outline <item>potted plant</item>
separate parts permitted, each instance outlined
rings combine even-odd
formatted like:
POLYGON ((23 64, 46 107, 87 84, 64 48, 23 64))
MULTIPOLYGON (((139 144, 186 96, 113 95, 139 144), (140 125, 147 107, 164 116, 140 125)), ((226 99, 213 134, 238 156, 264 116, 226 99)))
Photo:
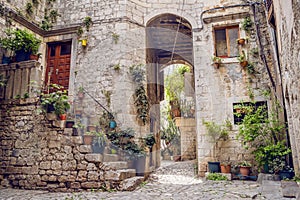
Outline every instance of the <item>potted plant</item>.
POLYGON ((54 92, 46 93, 42 93, 41 96, 41 104, 44 109, 48 112, 53 112, 53 111, 57 114, 55 115, 61 116, 61 120, 66 120, 66 111, 70 108, 70 104, 68 100, 67 90, 63 90, 63 87, 59 85, 55 84, 51 84, 48 88, 54 92))
POLYGON ((228 160, 223 162, 220 164, 221 168, 221 173, 231 173, 231 166, 230 157, 228 157, 228 160))
POLYGON ((218 161, 216 161, 216 151, 217 141, 222 138, 225 139, 227 139, 228 135, 228 131, 226 125, 224 128, 224 125, 219 125, 212 121, 213 122, 207 121, 203 121, 203 126, 204 124, 207 130, 207 134, 210 138, 211 143, 212 141, 213 147, 212 153, 213 157, 213 161, 209 161, 208 164, 208 168, 209 172, 213 173, 217 172, 221 172, 220 166, 220 162, 218 161))
POLYGON ((216 69, 218 69, 221 63, 222 63, 222 59, 220 57, 214 56, 212 58, 213 64, 216 69))
POLYGON ((236 40, 237 44, 242 45, 244 45, 247 40, 247 38, 240 38, 236 40))
POLYGON ((95 135, 97 134, 96 131, 91 131, 93 132, 87 131, 83 136, 83 140, 84 144, 88 145, 92 145, 95 135))
POLYGON ((26 30, 17 29, 13 30, 11 29, 7 29, 6 32, 6 37, 0 39, 0 43, 3 48, 13 51, 16 55, 16 61, 19 62, 27 60, 29 60, 31 54, 36 54, 38 51, 39 47, 41 43, 41 40, 37 39, 34 34, 30 33, 26 30))
POLYGON ((107 138, 105 133, 101 131, 99 132, 95 132, 95 137, 93 137, 93 147, 92 145, 93 152, 97 153, 101 153, 101 155, 104 151, 105 147, 107 143, 107 138))
POLYGON ((248 176, 250 173, 251 164, 249 162, 245 161, 244 161, 240 163, 239 166, 240 170, 240 174, 243 176, 248 176))
POLYGON ((237 58, 239 62, 242 67, 246 67, 248 65, 248 61, 246 60, 246 56, 244 51, 242 51, 242 55, 241 53, 238 58, 237 58))
POLYGON ((295 175, 293 168, 289 167, 291 166, 285 165, 279 172, 280 180, 290 179, 294 179, 293 178, 295 175))

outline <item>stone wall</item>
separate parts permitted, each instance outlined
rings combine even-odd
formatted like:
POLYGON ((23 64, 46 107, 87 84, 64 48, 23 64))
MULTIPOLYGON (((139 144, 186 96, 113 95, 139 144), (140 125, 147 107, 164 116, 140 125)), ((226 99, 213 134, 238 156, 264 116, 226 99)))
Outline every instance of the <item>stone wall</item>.
POLYGON ((1 164, 0 169, 0 180, 1 186, 9 186, 27 189, 45 189, 53 191, 71 191, 84 189, 111 188, 115 188, 120 189, 120 181, 127 177, 126 172, 119 172, 103 164, 103 158, 101 154, 96 154, 92 153, 91 145, 84 145, 81 136, 72 136, 72 128, 67 128, 63 129, 56 127, 46 118, 44 114, 39 114, 39 106, 37 106, 37 99, 29 98, 31 99, 24 99, 5 101, 0 101, 0 130, 1 128, 0 136, 1 140, 0 155, 1 164))
POLYGON ((279 75, 282 79, 283 88, 286 105, 286 109, 288 118, 288 130, 292 149, 293 159, 295 171, 299 176, 300 173, 300 106, 299 108, 300 102, 299 95, 300 91, 299 80, 300 77, 298 72, 299 72, 300 61, 299 56, 300 49, 299 34, 300 26, 299 22, 300 18, 299 11, 300 7, 299 2, 295 1, 273 1, 274 7, 274 13, 276 21, 276 25, 277 41, 279 58, 281 73, 279 75))

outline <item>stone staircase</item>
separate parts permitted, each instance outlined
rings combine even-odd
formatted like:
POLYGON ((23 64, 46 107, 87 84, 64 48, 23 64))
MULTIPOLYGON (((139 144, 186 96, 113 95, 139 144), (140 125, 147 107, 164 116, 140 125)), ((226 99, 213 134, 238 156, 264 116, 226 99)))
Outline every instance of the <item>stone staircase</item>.
MULTIPOLYGON (((135 189, 145 180, 145 176, 136 176, 136 170, 129 167, 128 162, 123 159, 119 157, 123 157, 117 154, 112 154, 110 149, 106 146, 103 153, 94 153, 92 150, 92 145, 87 145, 82 142, 79 147, 79 151, 85 154, 85 160, 92 163, 100 163, 102 169, 109 169, 105 175, 105 181, 119 182, 117 189, 123 191, 131 191, 135 189)), ((53 118, 49 118, 47 117, 49 121, 52 121, 52 125, 59 128, 63 129, 63 134, 72 137, 81 137, 79 136, 73 136, 73 128, 65 128, 65 122, 57 120, 53 118)))

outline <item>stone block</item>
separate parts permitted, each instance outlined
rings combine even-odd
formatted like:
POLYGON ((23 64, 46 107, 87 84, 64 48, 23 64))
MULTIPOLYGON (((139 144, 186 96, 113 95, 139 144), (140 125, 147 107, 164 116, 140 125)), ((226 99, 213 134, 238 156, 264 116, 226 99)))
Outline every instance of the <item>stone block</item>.
POLYGON ((97 168, 95 164, 93 163, 88 163, 87 168, 85 168, 89 171, 93 171, 98 169, 97 168))
POLYGON ((79 148, 79 152, 82 153, 92 153, 92 150, 91 145, 80 145, 79 148))
POLYGON ((98 181, 99 179, 99 174, 95 171, 90 171, 89 170, 88 174, 87 178, 88 176, 88 181, 98 181))
POLYGON ((100 154, 87 154, 86 153, 85 158, 88 162, 97 163, 102 162, 103 158, 104 157, 100 154))
POLYGON ((53 182, 56 181, 57 181, 57 176, 53 175, 50 175, 48 179, 48 180, 53 182))
POLYGON ((127 169, 128 167, 128 163, 125 161, 119 161, 117 162, 104 162, 103 164, 107 167, 114 169, 127 169))
POLYGON ((115 162, 119 161, 119 156, 116 154, 104 154, 103 158, 104 156, 104 160, 102 161, 107 162, 115 162))
POLYGON ((48 144, 48 147, 51 148, 60 148, 61 146, 61 145, 60 141, 58 141, 50 140, 48 144))
POLYGON ((120 183, 120 189, 123 191, 132 191, 136 189, 144 180, 144 177, 140 177, 136 176, 137 177, 134 177, 124 180, 120 183))
POLYGON ((105 178, 106 180, 121 181, 131 177, 135 176, 136 172, 135 169, 125 169, 121 170, 112 171, 114 170, 112 170, 105 172, 105 178))
POLYGON ((80 187, 80 183, 78 182, 73 182, 70 184, 70 188, 75 189, 79 189, 80 187))
POLYGON ((56 170, 61 169, 62 166, 61 161, 55 161, 55 160, 51 162, 51 169, 56 170))
POLYGON ((45 169, 46 170, 51 168, 51 162, 49 161, 44 161, 40 163, 40 169, 45 169))
POLYGON ((101 183, 99 182, 83 182, 85 183, 81 183, 81 187, 84 189, 93 189, 91 188, 96 189, 97 189, 101 187, 101 183))
POLYGON ((76 160, 71 160, 67 161, 64 161, 62 164, 62 169, 65 170, 76 170, 77 166, 76 160))
POLYGON ((281 184, 283 197, 291 198, 295 198, 295 197, 300 194, 299 193, 300 189, 295 181, 281 181, 281 184))

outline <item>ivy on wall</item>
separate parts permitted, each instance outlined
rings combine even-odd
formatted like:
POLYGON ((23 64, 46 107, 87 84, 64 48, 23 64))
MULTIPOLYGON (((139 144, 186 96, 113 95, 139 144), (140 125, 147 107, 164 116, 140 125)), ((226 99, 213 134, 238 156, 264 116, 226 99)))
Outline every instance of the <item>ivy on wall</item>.
POLYGON ((148 122, 149 118, 149 103, 148 99, 144 85, 145 77, 145 73, 144 66, 140 64, 141 65, 134 65, 130 67, 130 72, 133 82, 136 84, 135 93, 134 97, 135 95, 134 105, 136 106, 137 112, 137 117, 142 123, 144 125, 148 122))

